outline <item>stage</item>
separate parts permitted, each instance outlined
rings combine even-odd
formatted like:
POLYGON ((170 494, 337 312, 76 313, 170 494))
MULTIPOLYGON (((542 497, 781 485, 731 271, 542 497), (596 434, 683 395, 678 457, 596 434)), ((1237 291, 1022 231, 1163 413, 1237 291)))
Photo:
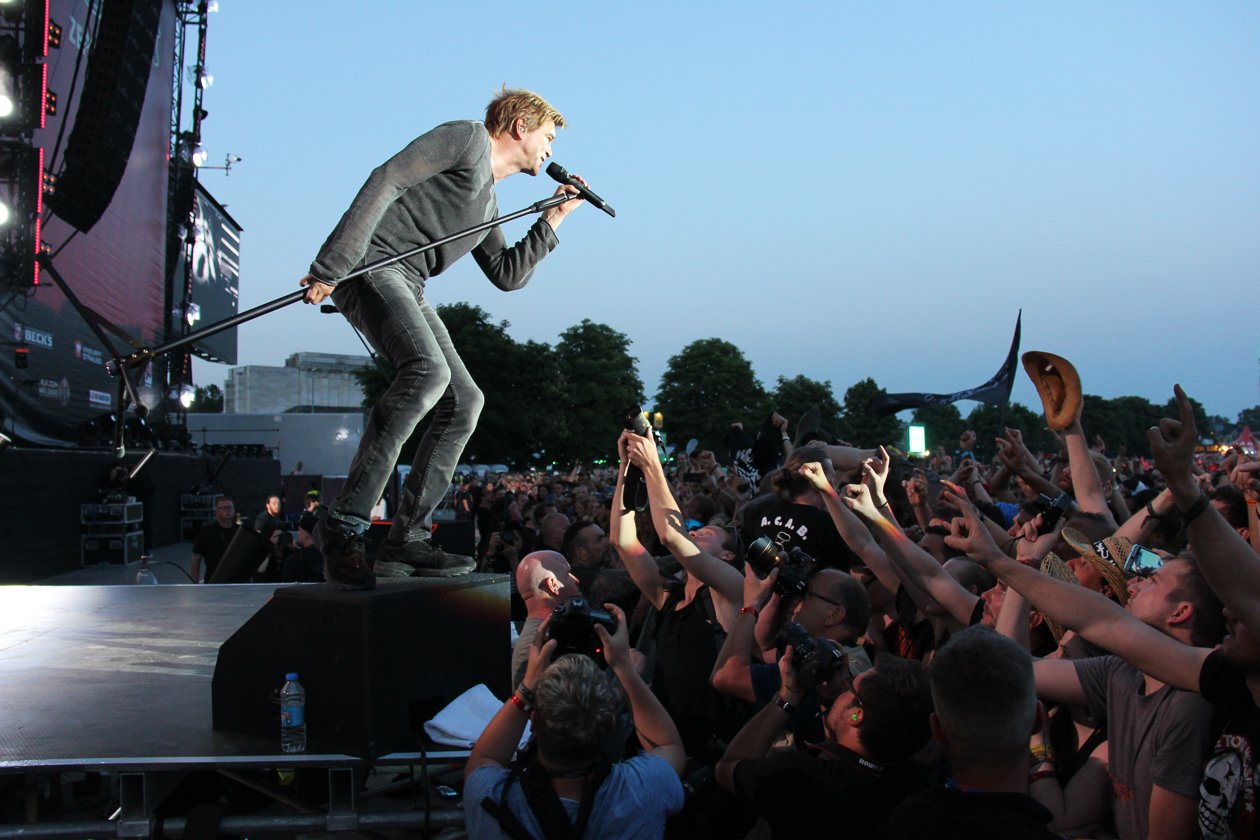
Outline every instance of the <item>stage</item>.
MULTIPOLYGON (((55 837, 183 835, 183 817, 167 817, 159 827, 156 815, 166 793, 189 772, 211 770, 275 796, 289 807, 259 815, 226 815, 216 826, 225 833, 335 831, 389 827, 453 826, 463 824, 459 809, 429 812, 403 801, 387 812, 359 806, 366 769, 383 764, 452 769, 468 755, 465 750, 440 747, 368 758, 339 753, 282 754, 275 739, 213 729, 211 687, 221 645, 272 601, 276 585, 228 585, 0 586, 0 775, 98 772, 113 780, 118 811, 111 818, 69 823, 45 814, 37 822, 0 824, 0 837, 55 837), (308 801, 257 783, 262 768, 289 768, 327 773, 327 795, 308 801)), ((460 584, 442 583, 446 590, 476 590, 497 617, 500 588, 504 645, 507 641, 506 577, 471 574, 460 584)), ((365 593, 334 593, 321 583, 285 587, 296 601, 341 600, 365 593)), ((379 603, 426 586, 386 582, 366 599, 379 603)))

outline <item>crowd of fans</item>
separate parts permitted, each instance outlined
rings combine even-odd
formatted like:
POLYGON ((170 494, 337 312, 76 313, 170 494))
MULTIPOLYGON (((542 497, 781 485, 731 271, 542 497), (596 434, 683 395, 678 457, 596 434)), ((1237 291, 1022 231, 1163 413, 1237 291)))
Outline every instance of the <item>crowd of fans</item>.
POLYGON ((1258 832, 1255 770, 1260 720, 1260 584, 1260 462, 1248 453, 1201 451, 1189 399, 1175 388, 1180 414, 1149 430, 1150 461, 1112 457, 1082 431, 1080 382, 1068 361, 1048 354, 1025 354, 1059 450, 1034 453, 1016 431, 1005 430, 992 461, 979 460, 974 432, 923 459, 797 434, 787 418, 772 416, 758 435, 732 434, 732 451, 677 453, 666 461, 651 438, 626 431, 618 440, 619 464, 544 477, 514 474, 462 483, 455 496, 459 515, 477 520, 481 569, 512 573, 519 638, 513 658, 513 693, 475 746, 467 770, 464 805, 472 837, 731 837, 1255 837, 1258 832), (597 642, 585 651, 555 657, 577 614, 597 642), (526 719, 535 725, 532 746, 512 757, 526 719))

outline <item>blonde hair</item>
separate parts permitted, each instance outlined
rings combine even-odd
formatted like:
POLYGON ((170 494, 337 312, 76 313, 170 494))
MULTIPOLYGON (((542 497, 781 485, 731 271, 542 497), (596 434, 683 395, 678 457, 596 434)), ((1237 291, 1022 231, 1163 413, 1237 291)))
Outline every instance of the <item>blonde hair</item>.
POLYGON ((494 95, 486 110, 485 126, 491 136, 498 136, 509 133, 518 118, 524 118, 526 131, 533 131, 550 119, 558 129, 565 126, 565 120, 557 110, 539 95, 531 91, 523 89, 508 89, 505 84, 502 89, 494 95))
POLYGON ((536 705, 532 721, 540 752, 550 762, 560 765, 578 764, 591 761, 600 754, 603 740, 613 731, 619 703, 608 676, 587 656, 567 653, 547 668, 535 689, 536 705))

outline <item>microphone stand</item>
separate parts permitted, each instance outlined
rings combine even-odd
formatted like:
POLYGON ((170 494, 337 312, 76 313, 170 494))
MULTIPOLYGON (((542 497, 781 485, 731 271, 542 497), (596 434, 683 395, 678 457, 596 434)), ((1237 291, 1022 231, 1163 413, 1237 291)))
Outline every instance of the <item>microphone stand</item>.
MULTIPOLYGON (((140 367, 155 358, 304 299, 308 290, 300 289, 177 338, 152 347, 147 347, 80 301, 52 263, 51 255, 42 250, 36 258, 109 353, 110 357, 105 366, 108 373, 119 380, 115 395, 114 454, 120 461, 126 454, 123 438, 123 418, 129 403, 137 406, 136 415, 144 417, 149 410, 142 404, 127 372, 140 367), (134 349, 125 355, 120 353, 105 334, 105 330, 115 333, 134 349)), ((569 193, 549 196, 522 209, 392 256, 380 259, 353 271, 338 279, 338 284, 439 247, 466 236, 493 228, 526 215, 542 212, 574 198, 569 193)))

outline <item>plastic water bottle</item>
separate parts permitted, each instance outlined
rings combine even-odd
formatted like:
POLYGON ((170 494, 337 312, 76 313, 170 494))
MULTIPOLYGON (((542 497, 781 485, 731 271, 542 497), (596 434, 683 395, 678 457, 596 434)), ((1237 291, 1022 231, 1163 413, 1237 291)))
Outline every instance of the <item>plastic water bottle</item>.
POLYGON ((141 585, 156 585, 159 583, 155 575, 148 565, 149 559, 149 555, 141 555, 141 564, 135 578, 135 583, 141 585))
POLYGON ((306 751, 305 691, 298 679, 298 673, 288 673, 280 695, 280 720, 281 748, 283 753, 300 753, 306 751))

